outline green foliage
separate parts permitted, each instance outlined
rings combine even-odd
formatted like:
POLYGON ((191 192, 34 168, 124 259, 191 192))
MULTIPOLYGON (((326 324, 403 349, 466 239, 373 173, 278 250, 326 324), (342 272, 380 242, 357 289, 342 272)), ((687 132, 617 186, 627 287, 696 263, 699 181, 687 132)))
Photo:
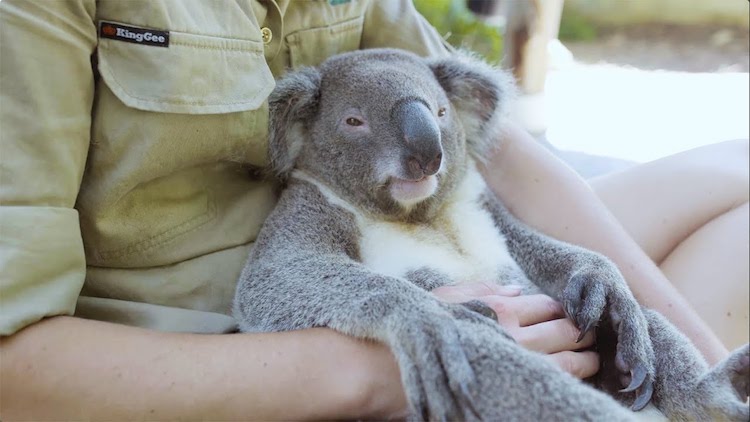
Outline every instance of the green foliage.
POLYGON ((414 0, 415 7, 438 31, 448 43, 456 47, 472 50, 482 55, 489 63, 498 63, 502 57, 502 36, 499 28, 487 24, 476 18, 474 14, 466 8, 466 0, 414 0))
POLYGON ((590 41, 595 40, 598 36, 598 32, 596 26, 586 18, 568 8, 563 8, 563 11, 560 23, 558 38, 563 41, 590 41))

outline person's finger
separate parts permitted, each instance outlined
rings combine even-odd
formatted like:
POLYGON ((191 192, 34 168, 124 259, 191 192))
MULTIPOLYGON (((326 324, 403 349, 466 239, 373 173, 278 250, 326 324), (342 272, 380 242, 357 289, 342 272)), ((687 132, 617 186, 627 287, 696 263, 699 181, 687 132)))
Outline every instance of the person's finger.
POLYGON ((439 287, 431 291, 439 298, 445 302, 456 303, 460 303, 481 298, 487 296, 496 296, 509 297, 521 295, 522 286, 503 286, 487 282, 471 282, 439 287))
POLYGON ((523 327, 564 317, 564 311, 562 305, 550 297, 542 294, 513 297, 511 300, 498 295, 481 298, 479 299, 486 302, 499 315, 505 312, 514 313, 519 324, 523 327))
POLYGON ((584 349, 594 344, 595 340, 595 336, 593 330, 585 335, 581 342, 575 343, 581 331, 568 319, 557 319, 554 320, 519 328, 512 333, 517 342, 528 349, 543 353, 554 353, 566 351, 571 351, 584 349))
POLYGON ((474 298, 482 296, 494 295, 509 296, 519 296, 523 287, 516 285, 509 285, 505 286, 489 282, 469 282, 467 283, 460 283, 453 286, 465 294, 474 298))
POLYGON ((598 353, 588 351, 584 352, 579 352, 566 351, 552 354, 545 356, 565 371, 576 377, 581 379, 590 377, 598 372, 600 364, 598 353))

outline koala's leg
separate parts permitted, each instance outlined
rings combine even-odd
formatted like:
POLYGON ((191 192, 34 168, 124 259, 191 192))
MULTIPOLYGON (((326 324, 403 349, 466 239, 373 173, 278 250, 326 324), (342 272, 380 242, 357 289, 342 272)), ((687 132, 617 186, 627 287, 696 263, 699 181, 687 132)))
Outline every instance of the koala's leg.
POLYGON ((460 338, 467 352, 467 356, 477 376, 477 394, 475 402, 481 421, 625 421, 636 420, 636 416, 609 396, 588 386, 566 373, 537 353, 526 350, 511 339, 496 335, 484 326, 457 315, 460 338))
POLYGON ((648 325, 641 309, 616 266, 604 256, 582 248, 553 239, 532 229, 513 216, 488 189, 484 197, 485 208, 492 216, 496 225, 504 235, 511 255, 530 280, 546 293, 562 303, 567 315, 581 331, 581 338, 602 321, 609 321, 616 333, 616 349, 615 356, 621 364, 617 368, 631 375, 630 382, 624 390, 629 393, 635 392, 634 410, 642 409, 649 401, 653 392, 654 366, 653 346, 648 335, 648 325))
MULTIPOLYGON (((748 421, 750 417, 750 409, 746 403, 750 373, 750 355, 747 345, 735 351, 726 359, 710 370, 700 353, 689 340, 661 315, 652 310, 644 309, 649 326, 649 331, 655 350, 656 377, 654 384, 653 404, 672 421, 748 421)), ((602 387, 627 404, 633 399, 617 391, 617 383, 610 378, 617 376, 616 371, 606 367, 601 370, 602 387)))

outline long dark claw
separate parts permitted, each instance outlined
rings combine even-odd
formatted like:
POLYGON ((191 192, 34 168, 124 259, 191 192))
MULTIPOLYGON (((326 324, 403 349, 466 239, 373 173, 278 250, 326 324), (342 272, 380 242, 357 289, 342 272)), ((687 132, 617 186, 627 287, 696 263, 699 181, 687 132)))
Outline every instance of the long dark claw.
POLYGON ((576 341, 576 343, 578 343, 582 341, 582 340, 588 332, 592 330, 596 325, 596 321, 595 320, 591 320, 584 326, 586 327, 580 327, 579 325, 580 333, 576 341))
POLYGON ((574 305, 571 301, 564 304, 565 311, 568 317, 572 319, 573 320, 575 320, 576 312, 577 305, 574 305))
POLYGON ((642 385, 647 376, 647 372, 643 365, 638 365, 635 369, 631 371, 631 381, 629 385, 624 389, 619 391, 625 393, 634 391, 642 385))
POLYGON ((654 391, 652 382, 648 381, 642 388, 638 394, 635 401, 631 407, 631 410, 635 411, 639 411, 645 407, 650 401, 654 391))
POLYGON ((482 315, 496 322, 498 321, 498 317, 495 311, 491 307, 484 303, 478 300, 473 300, 466 302, 462 303, 462 305, 469 309, 482 315))

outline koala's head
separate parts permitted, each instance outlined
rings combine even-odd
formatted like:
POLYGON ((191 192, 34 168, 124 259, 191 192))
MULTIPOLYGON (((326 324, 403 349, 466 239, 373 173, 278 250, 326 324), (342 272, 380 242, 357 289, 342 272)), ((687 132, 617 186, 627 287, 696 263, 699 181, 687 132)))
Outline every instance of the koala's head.
POLYGON ((318 68, 306 68, 289 74, 279 81, 269 100, 270 111, 269 150, 272 172, 285 181, 294 169, 299 169, 326 184, 348 201, 368 212, 394 219, 418 219, 439 207, 443 199, 453 191, 465 172, 469 156, 481 160, 497 140, 508 97, 512 94, 510 78, 480 61, 463 56, 428 60, 399 50, 375 49, 348 53, 330 58, 318 68))

